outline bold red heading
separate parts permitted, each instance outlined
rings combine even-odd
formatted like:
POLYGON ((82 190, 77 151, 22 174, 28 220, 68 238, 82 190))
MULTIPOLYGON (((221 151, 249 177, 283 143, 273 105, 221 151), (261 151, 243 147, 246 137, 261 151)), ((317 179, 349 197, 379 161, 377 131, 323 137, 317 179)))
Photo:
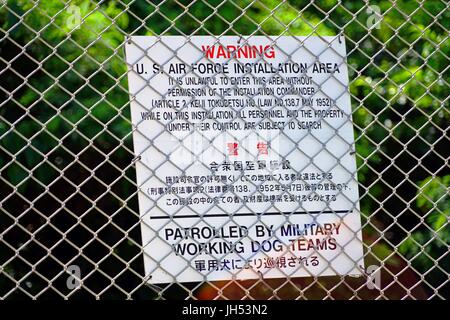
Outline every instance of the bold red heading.
POLYGON ((226 46, 218 45, 216 46, 202 46, 202 50, 207 58, 213 59, 216 58, 238 58, 236 59, 244 58, 249 59, 259 57, 265 57, 269 59, 275 58, 275 52, 274 48, 269 45, 246 45, 242 46, 228 45, 226 46))

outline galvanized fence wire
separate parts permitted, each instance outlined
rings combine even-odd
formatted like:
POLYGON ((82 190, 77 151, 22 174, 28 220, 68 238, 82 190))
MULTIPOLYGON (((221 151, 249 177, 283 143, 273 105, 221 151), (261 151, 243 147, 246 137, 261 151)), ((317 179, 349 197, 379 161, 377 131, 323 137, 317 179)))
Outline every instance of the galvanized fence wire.
MULTIPOLYGON (((245 299, 447 299, 450 291, 448 138, 448 4, 440 1, 421 2, 381 1, 352 5, 336 1, 311 1, 300 4, 287 1, 160 1, 48 1, 0 2, 1 75, 0 130, 0 295, 1 299, 27 298, 166 299, 174 298, 245 299), (332 43, 345 41, 347 54, 339 65, 350 70, 349 86, 331 74, 321 83, 314 83, 319 93, 327 95, 321 86, 332 78, 339 83, 340 96, 331 100, 330 111, 342 95, 350 93, 353 113, 344 115, 355 131, 355 145, 349 144, 323 115, 320 120, 334 129, 336 134, 324 143, 309 131, 307 136, 321 147, 311 155, 298 149, 299 143, 281 131, 275 137, 282 136, 297 146, 288 153, 300 152, 309 159, 296 174, 312 166, 319 153, 326 152, 335 162, 331 170, 343 167, 359 187, 359 198, 357 202, 340 193, 362 217, 361 230, 350 230, 363 246, 366 267, 374 267, 369 272, 355 260, 353 265, 367 276, 356 278, 345 276, 323 277, 318 273, 299 279, 282 270, 284 279, 267 279, 264 273, 257 273, 258 280, 216 282, 207 280, 208 272, 198 283, 180 283, 176 278, 196 260, 185 257, 186 267, 173 277, 173 283, 153 286, 143 268, 143 255, 150 257, 159 268, 172 251, 157 260, 145 250, 152 240, 143 244, 140 232, 146 212, 139 211, 137 195, 141 191, 153 204, 150 210, 166 211, 157 204, 158 198, 149 197, 142 184, 136 184, 136 163, 148 148, 164 154, 153 142, 166 132, 161 131, 141 154, 135 154, 132 145, 133 133, 140 133, 130 118, 130 101, 149 108, 136 98, 143 89, 152 88, 164 100, 168 94, 152 87, 150 77, 139 91, 129 96, 127 77, 135 70, 125 62, 124 46, 133 41, 132 35, 182 35, 185 43, 176 50, 166 45, 162 37, 155 43, 172 51, 165 64, 173 60, 185 62, 178 51, 185 45, 192 45, 191 35, 210 35, 218 45, 224 35, 238 35, 242 44, 261 34, 291 62, 291 56, 276 44, 280 36, 305 36, 303 42, 297 38, 299 50, 308 38, 335 35, 325 50, 333 50, 332 43), (357 172, 349 172, 340 162, 342 155, 356 154, 357 172), (341 156, 327 150, 327 143, 337 138, 347 145, 341 156), (374 280, 379 281, 374 289, 370 286, 374 280)), ((158 177, 158 170, 168 163, 185 174, 189 167, 181 169, 167 156, 158 167, 146 167, 159 182, 169 188, 175 186, 158 177)), ((259 213, 243 202, 239 208, 230 212, 228 221, 238 225, 235 214, 243 208, 259 217, 255 223, 265 225, 259 213)), ((308 213, 301 202, 291 212, 304 211, 317 223, 318 215, 308 213)), ((197 225, 212 226, 200 211, 197 225)), ((261 195, 259 184, 248 181, 255 191, 248 196, 261 195)), ((295 254, 287 246, 280 257, 295 254)), ((141 48, 142 56, 152 60, 146 48, 141 48)), ((181 145, 188 137, 171 137, 181 145)), ((307 50, 317 63, 321 55, 307 50)), ((173 217, 166 222, 183 228, 173 217)), ((306 257, 317 256, 326 260, 319 250, 306 257)), ((202 156, 185 150, 196 161, 202 156)), ((209 142, 202 151, 208 149, 214 140, 203 135, 209 142)), ((182 77, 200 75, 191 70, 182 77)), ((161 229, 153 231, 162 242, 161 229)), ((280 187, 294 184, 275 181, 280 187)), ((249 71, 239 77, 257 76, 249 71)), ((246 94, 245 98, 255 102, 255 96, 246 94)), ((232 280, 240 273, 229 271, 232 280)), ((313 189, 306 196, 320 195, 313 189)), ((328 182, 324 175, 317 183, 328 182)), ((327 202, 325 210, 334 211, 327 202)), ((284 76, 277 71, 271 77, 284 76)), ((326 265, 333 270, 332 259, 326 265)), ((281 195, 295 195, 284 190, 281 195)), ((344 250, 347 242, 337 246, 344 250)), ((242 63, 231 56, 230 61, 242 63)), ((258 123, 273 119, 262 118, 258 123)))

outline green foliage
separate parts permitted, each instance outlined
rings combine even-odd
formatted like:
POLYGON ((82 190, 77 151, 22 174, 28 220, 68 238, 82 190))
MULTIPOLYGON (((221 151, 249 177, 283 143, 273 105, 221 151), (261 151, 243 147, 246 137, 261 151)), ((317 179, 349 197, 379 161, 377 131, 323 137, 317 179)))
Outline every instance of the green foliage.
POLYGON ((449 198, 450 174, 443 177, 429 177, 418 184, 420 188, 417 195, 416 205, 425 213, 425 223, 423 229, 416 231, 401 244, 399 251, 409 257, 414 257, 422 262, 421 267, 428 269, 433 267, 434 262, 429 257, 435 257, 437 252, 446 253, 450 242, 450 229, 448 226, 450 219, 450 200, 449 198))

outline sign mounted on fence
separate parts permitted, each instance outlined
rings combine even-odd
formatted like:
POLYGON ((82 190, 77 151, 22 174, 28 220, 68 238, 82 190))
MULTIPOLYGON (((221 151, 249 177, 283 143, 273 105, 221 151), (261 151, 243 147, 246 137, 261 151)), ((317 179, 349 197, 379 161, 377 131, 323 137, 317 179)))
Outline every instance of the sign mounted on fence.
POLYGON ((345 44, 336 37, 280 37, 194 36, 187 39, 182 36, 132 36, 126 44, 132 123, 138 187, 145 269, 151 283, 159 283, 245 279, 341 275, 360 275, 364 266, 355 161, 345 44))

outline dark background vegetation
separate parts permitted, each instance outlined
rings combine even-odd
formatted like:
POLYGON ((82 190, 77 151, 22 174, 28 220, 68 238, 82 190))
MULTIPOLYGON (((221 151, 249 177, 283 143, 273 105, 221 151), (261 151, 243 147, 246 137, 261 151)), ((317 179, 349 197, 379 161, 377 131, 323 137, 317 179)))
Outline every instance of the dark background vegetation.
POLYGON ((448 168, 449 147, 448 126, 449 121, 448 82, 450 15, 445 3, 437 0, 423 1, 421 6, 415 1, 369 1, 381 9, 383 16, 379 29, 367 30, 368 13, 363 1, 307 0, 288 1, 282 4, 277 1, 153 1, 135 0, 110 1, 8 0, 0 3, 0 274, 0 297, 16 299, 37 295, 41 298, 57 298, 68 294, 64 265, 78 264, 82 270, 84 286, 71 294, 70 298, 187 298, 189 288, 198 298, 215 298, 219 287, 227 297, 241 298, 248 287, 251 297, 268 298, 277 289, 276 298, 318 298, 331 297, 372 299, 380 293, 364 288, 364 279, 332 277, 315 279, 273 280, 257 284, 253 282, 171 285, 160 294, 142 282, 143 266, 141 251, 129 106, 123 44, 126 35, 241 35, 259 34, 278 35, 335 35, 342 31, 346 37, 360 188, 367 265, 383 263, 383 283, 385 298, 402 298, 408 293, 417 298, 450 297, 449 217, 450 213, 448 190, 450 179, 448 168), (68 22, 73 18, 67 4, 78 5, 83 19, 81 27, 74 30, 68 22))

